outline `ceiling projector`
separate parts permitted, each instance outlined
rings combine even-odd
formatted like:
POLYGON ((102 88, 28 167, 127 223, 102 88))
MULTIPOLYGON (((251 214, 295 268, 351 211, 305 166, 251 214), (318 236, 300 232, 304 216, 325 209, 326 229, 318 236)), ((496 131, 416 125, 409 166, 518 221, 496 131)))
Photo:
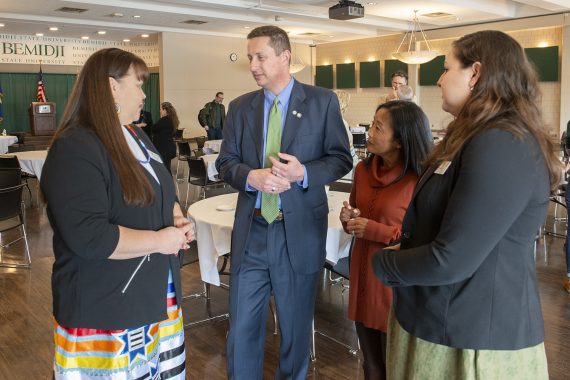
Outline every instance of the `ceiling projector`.
POLYGON ((329 19, 342 20, 347 20, 351 19, 364 17, 364 7, 354 1, 342 0, 339 3, 329 8, 329 19))

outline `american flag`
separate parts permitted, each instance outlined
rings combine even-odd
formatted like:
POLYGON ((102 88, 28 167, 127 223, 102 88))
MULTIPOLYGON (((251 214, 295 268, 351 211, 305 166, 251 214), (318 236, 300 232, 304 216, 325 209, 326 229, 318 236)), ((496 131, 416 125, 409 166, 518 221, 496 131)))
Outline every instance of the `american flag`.
POLYGON ((43 76, 41 67, 40 63, 40 68, 38 81, 37 94, 37 102, 47 102, 46 97, 45 90, 43 82, 43 76))

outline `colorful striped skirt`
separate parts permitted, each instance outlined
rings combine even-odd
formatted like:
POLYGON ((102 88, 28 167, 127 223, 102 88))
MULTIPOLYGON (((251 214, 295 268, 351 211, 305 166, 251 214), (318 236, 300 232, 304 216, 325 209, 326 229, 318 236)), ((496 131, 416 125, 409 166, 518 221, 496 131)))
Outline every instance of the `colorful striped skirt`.
POLYGON ((55 353, 54 374, 56 380, 94 379, 102 380, 153 379, 185 379, 185 357, 184 334, 181 308, 176 304, 174 288, 171 272, 169 275, 167 303, 168 319, 160 322, 139 327, 122 330, 103 330, 84 328, 66 328, 55 322, 55 353))

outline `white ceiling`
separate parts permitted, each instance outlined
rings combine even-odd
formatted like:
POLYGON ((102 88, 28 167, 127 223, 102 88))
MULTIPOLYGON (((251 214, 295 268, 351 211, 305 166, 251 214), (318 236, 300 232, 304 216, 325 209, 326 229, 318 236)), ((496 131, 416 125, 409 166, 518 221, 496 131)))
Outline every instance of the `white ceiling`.
POLYGON ((156 33, 163 31, 243 37, 254 27, 267 24, 277 25, 288 31, 293 41, 318 44, 399 33, 407 30, 414 10, 418 10, 418 16, 425 30, 500 20, 506 20, 557 13, 570 12, 570 0, 391 0, 357 1, 365 7, 365 17, 347 21, 328 20, 328 8, 338 3, 337 1, 306 0, 209 0, 28 0, 0 0, 0 20, 5 26, 0 28, 0 33, 33 35, 39 33, 49 36, 78 38, 82 36, 103 40, 121 40, 128 37, 132 41, 143 41, 140 35, 146 32, 156 39, 156 33), (62 7, 82 8, 88 10, 80 14, 55 11, 62 7), (427 17, 423 15, 440 11, 449 15, 440 17, 427 17), (200 25, 192 25, 181 23, 187 20, 206 21, 200 25), (47 30, 51 26, 56 26, 60 29, 55 32, 47 30), (124 17, 108 17, 114 13, 122 13, 124 17), (97 34, 97 30, 106 30, 107 34, 103 36, 97 34))

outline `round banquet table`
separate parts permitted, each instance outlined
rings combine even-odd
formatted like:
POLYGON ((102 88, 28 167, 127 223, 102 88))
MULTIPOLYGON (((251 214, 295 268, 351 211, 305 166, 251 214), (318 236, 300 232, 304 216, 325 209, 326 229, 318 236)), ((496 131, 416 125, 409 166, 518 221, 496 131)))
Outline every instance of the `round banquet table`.
POLYGON ((0 135, 0 154, 3 154, 8 152, 8 146, 12 145, 18 141, 18 138, 15 136, 6 136, 0 135))
MULTIPOLYGON (((220 282, 217 266, 217 259, 231 251, 231 236, 238 193, 231 193, 205 199, 192 204, 188 209, 188 218, 194 220, 196 227, 196 232, 201 278, 205 282, 219 286, 220 282)), ((340 258, 348 256, 352 236, 343 231, 339 216, 343 201, 348 200, 349 193, 330 191, 328 195, 329 208, 326 247, 326 259, 334 265, 340 258)))

